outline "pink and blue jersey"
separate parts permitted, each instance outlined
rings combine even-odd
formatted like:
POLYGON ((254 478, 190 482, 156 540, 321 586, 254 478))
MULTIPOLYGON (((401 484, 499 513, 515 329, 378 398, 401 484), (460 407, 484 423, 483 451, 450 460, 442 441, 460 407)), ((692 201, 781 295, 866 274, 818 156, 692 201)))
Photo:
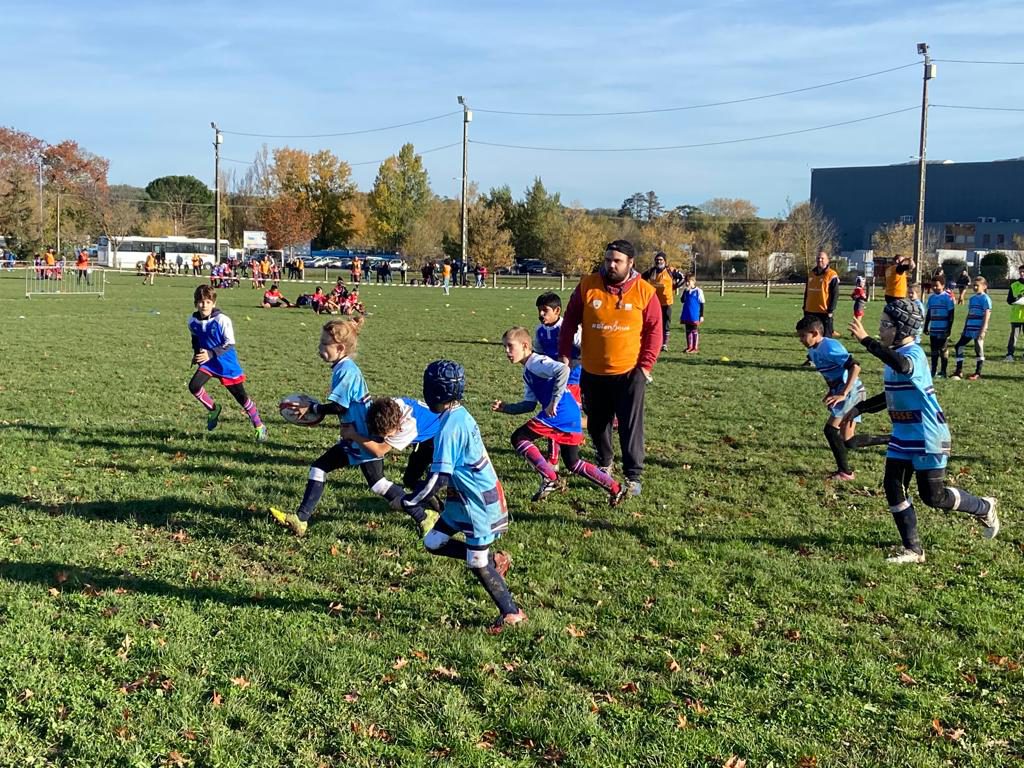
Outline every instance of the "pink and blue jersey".
POLYGON ((580 407, 574 398, 564 388, 558 400, 555 415, 549 416, 546 410, 552 401, 560 376, 564 376, 565 365, 547 356, 533 353, 526 361, 523 367, 524 394, 523 400, 537 403, 541 409, 535 420, 556 431, 573 434, 582 434, 582 428, 580 407))
MULTIPOLYGON (((345 409, 345 413, 339 415, 339 422, 352 424, 357 432, 363 435, 367 434, 367 412, 371 399, 368 393, 363 375, 357 364, 351 358, 345 357, 332 366, 331 389, 326 399, 345 409)), ((349 457, 350 464, 357 465, 377 459, 356 442, 341 440, 349 457)))
POLYGON ((200 365, 200 370, 228 385, 245 382, 245 375, 237 356, 232 322, 229 317, 215 307, 210 316, 204 320, 195 312, 189 317, 188 326, 192 339, 193 353, 205 350, 211 355, 211 359, 200 365))
POLYGON ((465 408, 460 405, 444 413, 434 443, 433 463, 430 472, 449 475, 448 495, 441 517, 445 522, 465 535, 467 544, 481 546, 490 544, 508 528, 508 515, 503 490, 483 443, 477 423, 465 408))
MULTIPOLYGON (((555 360, 559 359, 558 345, 563 319, 561 317, 552 325, 541 324, 536 327, 534 338, 534 350, 555 360)), ((579 385, 582 367, 580 362, 581 354, 581 331, 578 327, 574 335, 572 359, 570 361, 570 374, 568 384, 573 385, 579 385)))

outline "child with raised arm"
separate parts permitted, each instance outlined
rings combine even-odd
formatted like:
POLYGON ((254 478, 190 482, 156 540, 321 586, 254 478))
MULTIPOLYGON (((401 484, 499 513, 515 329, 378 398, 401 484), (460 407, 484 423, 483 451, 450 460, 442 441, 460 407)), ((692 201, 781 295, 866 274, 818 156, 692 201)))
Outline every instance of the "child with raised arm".
POLYGON ((426 367, 423 378, 424 400, 431 411, 442 416, 434 444, 434 453, 429 477, 421 490, 404 498, 402 503, 408 507, 422 506, 429 497, 445 491, 446 499, 439 521, 423 538, 428 553, 463 560, 497 606, 501 614, 487 631, 494 634, 527 621, 527 616, 515 603, 504 579, 512 560, 504 551, 492 556, 490 546, 508 529, 509 521, 503 489, 484 446, 477 423, 461 403, 465 388, 465 371, 461 364, 448 360, 437 360, 426 367), (464 542, 452 537, 462 534, 464 542))
POLYGON ((523 366, 524 395, 522 401, 511 403, 495 400, 491 410, 509 414, 532 413, 539 405, 542 411, 512 433, 511 442, 514 449, 529 462, 541 477, 540 486, 531 501, 541 501, 552 493, 566 490, 566 481, 557 474, 557 463, 546 460, 534 443, 545 438, 559 445, 562 462, 573 473, 579 475, 602 488, 608 495, 610 506, 617 506, 625 496, 624 487, 607 473, 580 458, 579 447, 583 442, 580 406, 572 396, 565 397, 570 371, 567 365, 549 357, 533 352, 530 334, 525 328, 517 326, 508 330, 503 337, 505 353, 509 361, 523 366))
POLYGON ((992 304, 991 298, 987 294, 987 280, 979 275, 974 281, 973 288, 975 292, 968 301, 968 313, 962 334, 955 346, 956 362, 956 368, 952 378, 958 380, 962 378, 964 359, 964 351, 967 343, 973 341, 976 357, 976 368, 974 373, 968 376, 968 380, 977 380, 981 378, 981 372, 985 360, 984 353, 984 340, 986 336, 991 314, 992 304))
POLYGON ((256 406, 247 394, 244 385, 246 377, 237 356, 232 321, 216 305, 217 294, 210 286, 202 285, 194 290, 194 303, 196 310, 187 321, 191 336, 193 353, 192 363, 199 366, 188 385, 189 391, 207 411, 207 429, 211 431, 217 428, 222 409, 205 390, 205 384, 212 378, 216 378, 223 384, 246 413, 252 423, 257 441, 262 443, 267 437, 267 427, 263 424, 256 406))
POLYGON ((938 375, 945 379, 947 374, 949 353, 948 352, 948 341, 952 328, 955 309, 955 299, 945 288, 945 277, 941 274, 936 274, 933 278, 932 289, 927 302, 923 333, 929 337, 931 364, 930 370, 932 377, 936 377, 940 359, 942 368, 938 375))
POLYGON ((890 510, 900 534, 903 549, 886 560, 893 564, 924 563, 925 555, 918 532, 915 508, 907 496, 911 478, 916 477, 920 500, 933 508, 962 511, 974 517, 983 527, 985 539, 995 538, 1000 527, 995 498, 975 496, 961 489, 945 485, 946 467, 951 445, 950 434, 945 416, 937 400, 926 357, 921 347, 913 342, 914 335, 923 322, 915 306, 908 301, 897 299, 887 304, 881 317, 878 341, 870 337, 859 319, 853 319, 848 328, 867 351, 885 364, 884 374, 885 392, 854 407, 844 417, 844 422, 851 422, 861 414, 888 409, 892 425, 885 465, 883 485, 890 510))

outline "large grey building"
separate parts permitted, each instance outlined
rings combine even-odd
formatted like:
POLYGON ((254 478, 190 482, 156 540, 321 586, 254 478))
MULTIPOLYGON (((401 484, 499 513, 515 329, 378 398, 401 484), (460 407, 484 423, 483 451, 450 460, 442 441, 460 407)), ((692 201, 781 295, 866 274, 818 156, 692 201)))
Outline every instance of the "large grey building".
MULTIPOLYGON (((927 170, 925 225, 937 235, 939 248, 964 251, 1010 249, 1014 248, 1014 235, 1024 235, 1024 158, 1010 160, 962 163, 929 161, 927 170)), ((836 224, 841 251, 845 252, 871 248, 871 235, 881 226, 896 222, 913 223, 916 218, 918 194, 918 164, 909 163, 897 165, 812 169, 811 197, 836 224)))

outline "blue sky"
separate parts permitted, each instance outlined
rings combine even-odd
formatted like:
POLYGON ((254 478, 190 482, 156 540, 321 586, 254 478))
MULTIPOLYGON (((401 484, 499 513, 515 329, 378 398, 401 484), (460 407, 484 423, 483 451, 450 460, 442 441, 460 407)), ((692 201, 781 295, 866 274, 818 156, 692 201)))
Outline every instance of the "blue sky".
MULTIPOLYGON (((215 2, 1 1, 3 79, 0 123, 55 142, 68 137, 111 160, 110 181, 142 185, 158 175, 190 173, 212 183, 211 119, 227 131, 273 134, 335 133, 407 122, 456 110, 459 93, 476 109, 470 138, 500 143, 565 147, 632 147, 686 144, 762 135, 850 120, 920 104, 921 67, 797 95, 717 108, 649 115, 592 118, 530 117, 484 113, 483 109, 556 112, 641 110, 733 99, 807 86, 916 62, 915 42, 927 40, 936 59, 1024 60, 1024 5, 1006 0, 895 3, 864 0, 812 4, 789 2, 569 2, 469 3, 215 2)), ((904 162, 917 154, 919 113, 913 111, 868 122, 773 140, 698 149, 633 153, 538 152, 470 145, 470 175, 483 189, 507 183, 518 196, 536 175, 568 202, 613 207, 634 191, 656 190, 664 204, 696 203, 717 196, 749 198, 768 216, 809 195, 810 168, 904 162)), ((929 158, 968 161, 1021 156, 1024 114, 937 109, 930 113, 929 158)), ((410 140, 421 150, 461 141, 461 116, 391 131, 325 139, 264 139, 226 135, 222 156, 249 162, 262 143, 331 150, 352 163, 381 160, 410 140)), ((940 63, 931 101, 941 104, 1024 107, 1024 67, 940 63)), ((462 153, 455 147, 424 156, 436 193, 456 196, 462 153)), ((352 168, 360 188, 369 190, 377 169, 374 162, 352 168)))

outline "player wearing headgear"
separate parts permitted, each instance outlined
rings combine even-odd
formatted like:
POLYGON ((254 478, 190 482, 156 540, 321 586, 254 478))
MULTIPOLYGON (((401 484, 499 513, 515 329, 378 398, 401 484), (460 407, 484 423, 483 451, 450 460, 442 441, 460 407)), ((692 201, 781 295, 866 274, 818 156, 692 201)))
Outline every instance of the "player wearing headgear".
POLYGON ((933 278, 931 293, 928 298, 923 333, 929 336, 931 359, 930 373, 934 378, 941 358, 941 371, 939 375, 944 378, 947 373, 949 353, 947 344, 952 328, 955 310, 955 301, 950 293, 945 290, 945 277, 941 274, 936 274, 933 278))
POLYGON ((796 332, 814 366, 823 376, 827 385, 827 390, 822 400, 829 412, 824 428, 824 434, 835 459, 837 468, 827 479, 837 481, 847 481, 855 479, 855 475, 848 462, 847 448, 860 447, 853 442, 857 420, 843 421, 843 417, 859 403, 865 399, 865 389, 859 378, 862 367, 839 340, 824 336, 824 326, 820 319, 812 315, 805 315, 796 325, 796 332))
POLYGON ((653 266, 644 272, 642 276, 647 281, 655 286, 657 297, 661 307, 662 319, 662 332, 663 336, 661 350, 667 352, 671 325, 671 315, 675 292, 683 285, 685 277, 681 272, 668 266, 665 252, 658 251, 655 255, 653 266))
POLYGON ((541 485, 531 500, 539 502, 552 493, 564 491, 567 483, 557 472, 557 463, 546 461, 533 442, 546 438, 561 446, 561 458, 572 473, 582 476, 607 492, 611 506, 617 506, 625 496, 626 490, 607 473, 580 458, 579 447, 584 442, 579 404, 571 397, 564 396, 570 372, 568 366, 552 358, 533 352, 529 332, 524 328, 517 326, 508 330, 503 337, 504 350, 509 361, 523 366, 524 395, 521 401, 512 404, 495 399, 491 410, 509 414, 532 413, 539 405, 542 412, 512 433, 511 443, 516 452, 525 458, 541 476, 541 485))
POLYGON ((976 371, 967 378, 971 380, 981 379, 981 373, 984 362, 984 340, 986 336, 991 314, 992 304, 991 298, 987 294, 987 280, 981 276, 974 278, 973 288, 975 292, 968 301, 968 313, 960 339, 956 343, 955 347, 956 361, 956 368, 952 378, 961 380, 964 360, 964 350, 968 342, 973 341, 976 357, 976 371))
MULTIPOLYGON (((356 434, 368 434, 366 419, 370 398, 362 372, 353 359, 357 349, 361 323, 345 319, 328 321, 322 328, 318 350, 319 358, 332 366, 331 389, 324 403, 311 405, 296 402, 285 403, 300 419, 310 411, 319 416, 336 415, 343 428, 348 424, 356 434)), ((328 473, 347 466, 359 467, 370 490, 383 498, 395 509, 402 509, 400 502, 404 492, 384 476, 382 460, 343 435, 340 440, 312 463, 302 500, 296 512, 288 513, 272 506, 269 511, 276 522, 289 528, 299 537, 306 535, 309 521, 323 494, 328 473)), ((405 509, 417 523, 423 522, 424 516, 405 509)))
POLYGON ((202 285, 194 290, 194 304, 197 310, 189 317, 188 326, 191 336, 193 353, 192 364, 200 366, 188 384, 189 392, 207 409, 207 429, 211 431, 217 428, 222 409, 205 390, 205 384, 212 378, 216 378, 224 385, 246 413, 254 428, 257 442, 264 442, 267 437, 267 427, 263 424, 256 406, 247 394, 244 385, 246 377, 236 354, 233 325, 229 317, 216 307, 217 294, 210 286, 202 285))
POLYGON ((856 406, 846 414, 843 421, 851 421, 861 414, 888 409, 893 426, 886 458, 883 484, 889 506, 902 540, 902 550, 887 560, 891 563, 923 563, 925 555, 918 533, 914 505, 907 497, 910 480, 916 475, 920 498, 927 505, 938 509, 962 511, 975 517, 984 528, 983 534, 986 539, 995 538, 1000 526, 994 497, 978 497, 958 488, 944 486, 945 473, 951 442, 945 416, 937 400, 925 353, 912 339, 923 322, 918 310, 907 299, 895 299, 883 308, 878 341, 870 337, 858 318, 849 323, 849 329, 868 351, 884 363, 885 392, 856 406))
POLYGON ((437 435, 434 439, 434 453, 429 476, 421 491, 407 495, 402 502, 408 507, 422 506, 430 496, 446 491, 446 498, 440 521, 423 537, 424 545, 430 554, 466 560, 467 565, 498 607, 501 614, 488 631, 494 634, 527 620, 527 616, 515 603, 504 579, 512 560, 504 551, 492 556, 489 546, 507 530, 509 521, 503 489, 483 444, 477 423, 461 403, 465 388, 465 371, 461 364, 448 360, 437 360, 426 367, 423 377, 424 400, 431 411, 442 415, 437 435), (465 542, 451 538, 460 534, 464 536, 465 542))

